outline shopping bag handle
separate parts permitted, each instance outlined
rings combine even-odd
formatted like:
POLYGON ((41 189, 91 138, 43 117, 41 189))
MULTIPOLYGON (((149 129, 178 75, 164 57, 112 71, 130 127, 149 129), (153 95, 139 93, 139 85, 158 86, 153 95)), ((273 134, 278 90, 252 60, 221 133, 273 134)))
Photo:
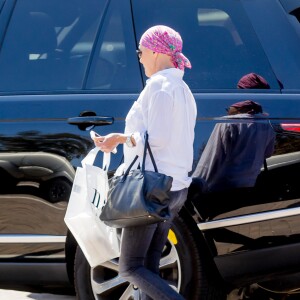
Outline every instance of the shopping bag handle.
MULTIPOLYGON (((94 147, 96 148, 93 148, 81 162, 83 168, 86 165, 94 165, 95 160, 97 155, 100 150, 100 148, 98 147, 94 147)), ((108 171, 110 163, 111 157, 111 153, 109 152, 110 153, 103 152, 103 159, 102 168, 104 171, 108 171)))

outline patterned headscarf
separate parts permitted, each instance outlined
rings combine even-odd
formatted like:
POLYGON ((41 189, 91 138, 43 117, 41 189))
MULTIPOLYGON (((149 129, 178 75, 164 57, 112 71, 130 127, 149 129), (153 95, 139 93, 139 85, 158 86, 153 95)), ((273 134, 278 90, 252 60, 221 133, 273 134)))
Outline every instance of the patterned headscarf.
POLYGON ((160 53, 166 54, 170 56, 175 67, 181 69, 179 70, 184 70, 184 67, 191 68, 191 64, 189 60, 182 54, 182 47, 183 43, 180 34, 171 28, 163 25, 158 25, 150 28, 143 34, 140 40, 140 45, 141 45, 155 52, 160 53))

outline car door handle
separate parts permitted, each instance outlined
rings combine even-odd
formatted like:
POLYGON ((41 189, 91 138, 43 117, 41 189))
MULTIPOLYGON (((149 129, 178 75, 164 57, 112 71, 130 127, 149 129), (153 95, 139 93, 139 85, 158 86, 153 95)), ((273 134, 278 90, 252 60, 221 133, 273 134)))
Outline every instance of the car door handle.
POLYGON ((111 125, 114 123, 114 119, 113 117, 95 116, 83 116, 79 117, 74 117, 68 118, 68 123, 72 125, 82 125, 93 126, 91 125, 98 126, 111 125))

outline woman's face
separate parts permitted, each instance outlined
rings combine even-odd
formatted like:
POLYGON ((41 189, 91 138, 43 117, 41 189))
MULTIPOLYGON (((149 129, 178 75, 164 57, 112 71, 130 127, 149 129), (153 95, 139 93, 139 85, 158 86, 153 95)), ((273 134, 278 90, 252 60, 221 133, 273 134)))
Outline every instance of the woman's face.
POLYGON ((140 62, 143 66, 145 71, 145 75, 148 77, 151 77, 155 72, 156 74, 156 57, 157 57, 153 51, 141 45, 139 47, 140 52, 141 51, 139 56, 140 62))

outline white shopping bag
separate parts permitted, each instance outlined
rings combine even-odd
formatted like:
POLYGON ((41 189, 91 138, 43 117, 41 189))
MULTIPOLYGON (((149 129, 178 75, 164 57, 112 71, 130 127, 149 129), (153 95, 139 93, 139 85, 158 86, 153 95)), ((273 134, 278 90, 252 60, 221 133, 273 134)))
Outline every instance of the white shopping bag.
POLYGON ((73 235, 84 254, 91 267, 94 267, 108 260, 118 257, 120 253, 119 246, 119 240, 117 236, 116 229, 106 226, 99 218, 99 214, 102 208, 105 203, 108 189, 108 180, 107 173, 110 162, 110 153, 103 153, 103 164, 102 168, 93 165, 99 149, 94 147, 82 161, 82 167, 77 168, 67 209, 66 214, 64 219, 66 224, 73 235))

